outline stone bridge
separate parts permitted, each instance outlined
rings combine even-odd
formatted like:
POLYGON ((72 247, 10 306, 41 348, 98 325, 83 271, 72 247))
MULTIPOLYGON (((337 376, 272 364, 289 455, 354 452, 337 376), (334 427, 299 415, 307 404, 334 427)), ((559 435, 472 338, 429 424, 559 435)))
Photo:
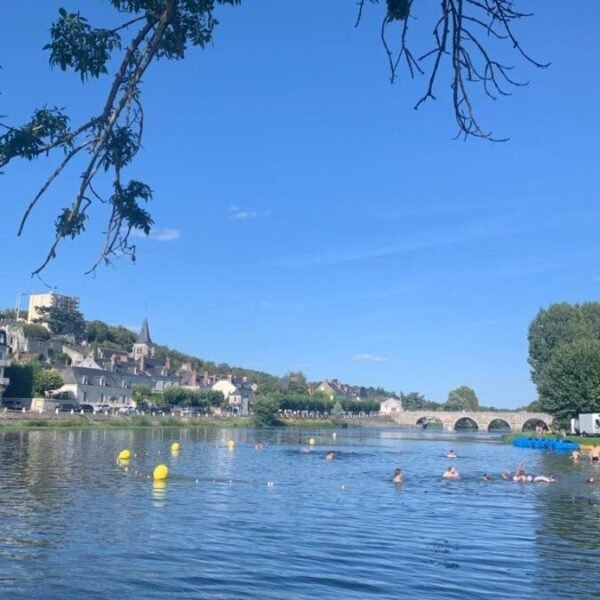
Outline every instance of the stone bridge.
POLYGON ((432 422, 442 423, 444 429, 451 431, 456 429, 457 424, 463 420, 470 421, 476 425, 479 431, 489 431, 490 424, 494 421, 501 421, 514 432, 522 432, 526 423, 531 422, 535 424, 543 423, 550 428, 554 418, 549 414, 540 412, 502 411, 503 412, 481 411, 424 411, 401 411, 395 412, 390 415, 399 425, 410 426, 425 425, 432 422))

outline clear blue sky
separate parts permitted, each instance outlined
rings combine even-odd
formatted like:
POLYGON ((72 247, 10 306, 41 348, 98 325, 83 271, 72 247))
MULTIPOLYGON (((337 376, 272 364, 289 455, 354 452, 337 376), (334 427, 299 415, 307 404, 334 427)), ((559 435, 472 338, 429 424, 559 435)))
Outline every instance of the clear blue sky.
MULTIPOLYGON (((553 63, 545 72, 520 64, 519 74, 532 84, 497 102, 478 102, 481 119, 511 142, 452 141, 455 130, 446 88, 439 88, 439 101, 412 110, 425 82, 404 78, 391 87, 378 35, 382 6, 369 6, 362 28, 354 29, 355 1, 245 1, 242 7, 222 9, 214 47, 193 51, 185 62, 156 64, 147 75, 143 93, 146 110, 145 148, 129 174, 149 182, 154 191, 155 233, 139 243, 137 264, 121 261, 92 277, 84 275, 99 248, 99 233, 65 244, 43 277, 62 292, 79 296, 85 317, 138 328, 147 310, 154 340, 204 358, 279 374, 300 369, 312 380, 336 377, 347 382, 423 393, 432 400, 444 401, 452 388, 464 384, 474 387, 482 403, 514 408, 536 399, 527 364, 527 326, 538 310, 553 302, 597 300, 600 290, 599 127, 600 86, 598 79, 600 4, 586 1, 567 11, 561 2, 527 2, 537 15, 517 29, 533 56, 553 63)), ((85 117, 96 111, 109 79, 83 87, 75 75, 50 70, 42 47, 58 7, 81 8, 108 26, 106 2, 16 2, 4 11, 0 53, 0 112, 18 124, 39 104, 64 106, 85 117)), ((1 306, 13 306, 18 292, 44 291, 44 285, 28 276, 45 254, 57 208, 69 204, 78 173, 58 184, 35 212, 22 239, 15 235, 22 211, 53 163, 15 164, 0 179, 1 306)), ((97 210, 96 231, 103 227, 97 210)))

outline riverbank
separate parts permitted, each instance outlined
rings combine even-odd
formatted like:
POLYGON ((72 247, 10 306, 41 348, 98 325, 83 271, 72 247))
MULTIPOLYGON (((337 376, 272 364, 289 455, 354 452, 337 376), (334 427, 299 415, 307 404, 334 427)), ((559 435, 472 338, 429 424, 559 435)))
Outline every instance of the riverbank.
MULTIPOLYGON (((207 428, 234 428, 255 427, 253 417, 182 417, 170 415, 140 415, 122 416, 118 415, 54 413, 13 412, 0 413, 0 429, 63 428, 128 428, 151 427, 184 427, 207 428)), ((329 419, 285 419, 280 422, 282 427, 330 428, 339 427, 329 419)), ((395 425, 393 420, 379 417, 371 419, 347 419, 341 427, 390 427, 395 425)))

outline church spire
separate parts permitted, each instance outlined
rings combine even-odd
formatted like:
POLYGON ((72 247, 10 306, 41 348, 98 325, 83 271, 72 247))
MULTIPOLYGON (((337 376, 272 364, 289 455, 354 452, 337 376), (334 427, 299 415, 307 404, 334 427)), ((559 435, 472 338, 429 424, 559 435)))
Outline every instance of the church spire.
POLYGON ((139 334, 137 339, 137 343, 142 344, 152 345, 152 341, 150 335, 148 321, 147 317, 145 317, 139 334))

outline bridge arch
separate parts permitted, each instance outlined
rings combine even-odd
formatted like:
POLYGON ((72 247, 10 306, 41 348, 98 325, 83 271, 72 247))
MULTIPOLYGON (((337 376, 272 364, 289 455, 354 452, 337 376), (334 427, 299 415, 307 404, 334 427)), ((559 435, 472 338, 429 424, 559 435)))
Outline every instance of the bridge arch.
POLYGON ((421 416, 416 422, 416 426, 421 426, 425 429, 430 428, 442 428, 443 430, 444 425, 442 420, 438 417, 426 416, 421 416))
POLYGON ((467 429, 479 431, 481 429, 479 424, 473 416, 469 415, 464 415, 457 419, 454 423, 452 430, 463 429, 467 429))
POLYGON ((490 421, 488 425, 488 432, 495 431, 511 431, 511 426, 508 420, 503 418, 499 418, 497 417, 490 421))
POLYGON ((525 420, 522 426, 522 432, 530 431, 534 431, 537 426, 541 426, 545 431, 550 427, 551 423, 547 423, 544 419, 536 417, 525 420))

